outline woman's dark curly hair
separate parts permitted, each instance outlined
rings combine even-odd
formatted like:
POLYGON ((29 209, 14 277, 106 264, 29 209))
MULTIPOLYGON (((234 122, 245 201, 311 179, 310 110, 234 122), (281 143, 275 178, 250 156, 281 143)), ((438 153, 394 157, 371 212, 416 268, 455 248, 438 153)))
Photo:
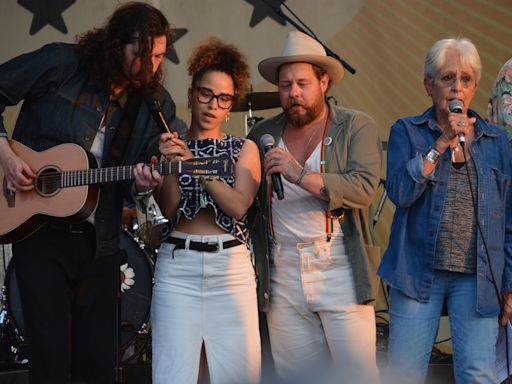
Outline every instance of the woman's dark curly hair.
POLYGON ((160 67, 153 78, 151 58, 154 37, 165 36, 167 41, 167 51, 172 45, 172 40, 174 33, 165 16, 156 8, 148 4, 140 2, 128 2, 116 9, 103 28, 91 30, 82 35, 77 37, 78 46, 83 64, 95 83, 102 88, 109 88, 111 83, 119 84, 128 78, 129 81, 154 86, 161 81, 162 76, 160 67), (123 64, 123 49, 126 44, 133 43, 139 41, 139 56, 141 60, 141 71, 134 76, 124 73, 123 64))
POLYGON ((196 85, 206 73, 213 71, 223 72, 231 77, 234 83, 235 97, 239 99, 243 99, 248 89, 249 73, 249 68, 246 57, 236 46, 222 42, 221 40, 215 37, 209 37, 194 49, 188 61, 188 73, 192 78, 192 84, 196 85))

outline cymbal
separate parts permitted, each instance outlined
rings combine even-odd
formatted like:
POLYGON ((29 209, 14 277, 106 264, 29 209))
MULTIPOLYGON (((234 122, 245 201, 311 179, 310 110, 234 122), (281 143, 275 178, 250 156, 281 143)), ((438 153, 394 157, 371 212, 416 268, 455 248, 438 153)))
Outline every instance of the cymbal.
POLYGON ((253 92, 246 95, 245 99, 236 101, 231 110, 231 111, 235 112, 253 110, 259 110, 275 108, 280 107, 280 101, 278 92, 253 92))

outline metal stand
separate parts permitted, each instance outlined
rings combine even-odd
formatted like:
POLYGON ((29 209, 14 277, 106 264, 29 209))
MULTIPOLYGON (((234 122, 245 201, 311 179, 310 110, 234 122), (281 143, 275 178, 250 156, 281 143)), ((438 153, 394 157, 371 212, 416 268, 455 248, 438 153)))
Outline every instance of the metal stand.
POLYGON ((250 110, 249 111, 249 115, 246 115, 245 124, 245 134, 247 137, 248 132, 252 129, 257 122, 264 119, 263 117, 258 117, 252 116, 252 114, 250 110))
MULTIPOLYGON (((379 219, 385 203, 387 199, 387 192, 385 186, 386 181, 384 179, 380 179, 379 186, 380 188, 381 184, 384 188, 383 192, 379 201, 375 214, 373 218, 373 226, 372 228, 374 229, 379 219)), ((382 279, 379 279, 380 281, 381 288, 383 293, 386 304, 387 310, 389 310, 389 302, 386 288, 385 287, 382 279)))
POLYGON ((384 179, 380 179, 379 186, 383 184, 384 188, 383 193, 379 201, 375 214, 373 218, 373 227, 375 227, 380 217, 382 210, 387 198, 387 192, 385 186, 385 181, 384 179))
POLYGON ((125 382, 124 371, 121 362, 121 307, 121 282, 119 268, 123 261, 125 261, 121 259, 128 258, 122 249, 118 254, 118 259, 115 265, 115 272, 114 279, 117 279, 115 298, 116 311, 115 320, 115 384, 124 384, 125 382))

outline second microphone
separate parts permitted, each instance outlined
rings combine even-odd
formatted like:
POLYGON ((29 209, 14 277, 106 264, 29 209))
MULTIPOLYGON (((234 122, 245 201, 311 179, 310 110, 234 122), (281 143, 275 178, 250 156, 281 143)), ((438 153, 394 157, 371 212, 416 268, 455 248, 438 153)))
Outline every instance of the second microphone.
MULTIPOLYGON (((281 200, 284 198, 284 194, 283 185, 280 173, 274 173, 270 176, 272 177, 272 182, 273 188, 276 193, 278 199, 281 200)), ((266 154, 270 150, 274 148, 275 142, 274 137, 269 134, 263 134, 260 139, 260 144, 263 148, 266 154)))

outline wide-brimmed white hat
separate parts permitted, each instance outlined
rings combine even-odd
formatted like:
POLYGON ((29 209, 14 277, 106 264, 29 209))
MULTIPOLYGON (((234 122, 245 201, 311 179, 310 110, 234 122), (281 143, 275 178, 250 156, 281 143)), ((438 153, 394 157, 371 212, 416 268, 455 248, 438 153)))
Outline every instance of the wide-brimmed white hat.
POLYGON ((259 63, 258 69, 263 78, 274 84, 278 84, 278 69, 282 64, 297 62, 304 62, 313 64, 318 66, 325 70, 328 74, 332 83, 335 84, 341 81, 344 76, 344 71, 342 63, 336 59, 327 55, 323 46, 317 41, 311 37, 299 31, 289 31, 281 56, 268 58, 259 63))

